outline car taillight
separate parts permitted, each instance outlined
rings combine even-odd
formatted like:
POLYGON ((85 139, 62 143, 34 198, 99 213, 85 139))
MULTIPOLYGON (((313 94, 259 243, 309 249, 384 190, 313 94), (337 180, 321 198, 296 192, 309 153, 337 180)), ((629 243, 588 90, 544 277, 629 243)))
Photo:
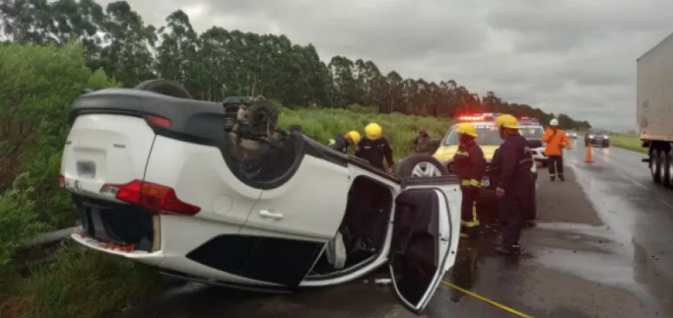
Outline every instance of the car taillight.
POLYGON ((168 119, 163 117, 151 115, 146 115, 145 118, 146 121, 149 125, 161 128, 167 129, 171 127, 171 121, 168 119))
POLYGON ((65 187, 65 177, 63 175, 59 175, 59 179, 58 181, 59 183, 59 187, 65 187))
POLYGON ((129 183, 120 185, 116 184, 106 184, 101 188, 100 193, 105 195, 112 196, 121 201, 128 203, 137 205, 162 214, 194 215, 201 211, 199 207, 190 204, 182 201, 177 197, 175 190, 169 187, 149 182, 135 180, 129 183))

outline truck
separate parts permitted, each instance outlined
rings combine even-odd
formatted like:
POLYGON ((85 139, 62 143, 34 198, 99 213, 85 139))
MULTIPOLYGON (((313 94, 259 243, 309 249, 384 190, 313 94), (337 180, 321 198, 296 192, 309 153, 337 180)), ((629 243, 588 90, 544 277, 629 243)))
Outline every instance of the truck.
POLYGON ((641 161, 648 163, 652 178, 654 182, 669 187, 673 185, 673 72, 673 33, 637 59, 637 117, 639 136, 643 147, 647 149, 648 156, 641 161))

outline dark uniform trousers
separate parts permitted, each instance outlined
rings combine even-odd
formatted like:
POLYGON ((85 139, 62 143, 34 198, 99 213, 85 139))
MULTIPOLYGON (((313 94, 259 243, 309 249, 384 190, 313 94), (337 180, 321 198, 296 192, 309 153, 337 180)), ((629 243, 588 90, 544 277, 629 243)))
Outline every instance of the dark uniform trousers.
MULTIPOLYGON (((504 226, 502 241, 502 243, 506 246, 518 245, 523 225, 524 216, 523 213, 529 190, 525 187, 526 181, 520 179, 505 190, 505 195, 498 200, 499 206, 500 218, 504 226)), ((525 176, 521 176, 518 178, 525 178, 525 176)))
MULTIPOLYGON (((478 229, 480 224, 478 218, 476 208, 476 203, 479 196, 480 190, 477 186, 470 186, 462 185, 461 188, 462 195, 461 214, 461 227, 463 232, 471 237, 478 235, 478 229)), ((465 184, 468 180, 464 180, 462 184, 465 184)))
POLYGON ((461 205, 461 232, 469 237, 474 237, 478 236, 480 223, 477 215, 476 204, 482 186, 481 181, 483 177, 485 168, 485 161, 483 158, 483 153, 477 144, 473 142, 468 144, 459 146, 455 156, 455 166, 456 174, 460 177, 461 181, 462 202, 461 205))
POLYGON ((554 180, 557 175, 560 178, 564 178, 563 161, 563 157, 561 156, 548 156, 548 170, 550 178, 554 180))
POLYGON ((492 171, 497 173, 497 186, 504 188, 504 195, 498 199, 500 218, 504 226, 502 236, 503 247, 507 249, 518 248, 524 217, 524 210, 526 207, 526 201, 529 196, 529 187, 533 177, 530 172, 533 162, 527 140, 518 134, 517 135, 509 136, 494 155, 491 167, 492 171))

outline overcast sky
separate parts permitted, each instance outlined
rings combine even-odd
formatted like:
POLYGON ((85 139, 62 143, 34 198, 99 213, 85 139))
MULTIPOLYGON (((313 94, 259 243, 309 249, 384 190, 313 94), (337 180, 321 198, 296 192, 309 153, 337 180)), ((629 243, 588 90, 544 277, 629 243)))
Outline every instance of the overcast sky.
POLYGON ((455 79, 458 83, 481 95, 490 90, 507 100, 530 104, 549 112, 566 113, 575 118, 589 120, 593 125, 613 129, 635 129, 635 81, 636 59, 673 31, 673 0, 462 0, 200 0, 166 0, 162 1, 128 0, 147 22, 159 26, 170 12, 181 8, 189 15, 195 28, 200 32, 214 25, 230 29, 263 33, 286 34, 295 44, 313 43, 326 63, 334 55, 345 55, 353 60, 360 58, 373 60, 384 74, 394 69, 404 77, 422 78, 429 80, 455 79))

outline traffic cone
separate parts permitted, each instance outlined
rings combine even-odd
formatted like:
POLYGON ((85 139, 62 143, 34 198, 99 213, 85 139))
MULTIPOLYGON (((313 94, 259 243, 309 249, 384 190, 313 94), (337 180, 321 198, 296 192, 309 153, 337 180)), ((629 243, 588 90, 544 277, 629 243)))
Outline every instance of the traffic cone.
POLYGON ((588 144, 586 148, 587 148, 586 157, 585 162, 590 163, 594 162, 593 161, 592 156, 592 148, 590 144, 588 144))

